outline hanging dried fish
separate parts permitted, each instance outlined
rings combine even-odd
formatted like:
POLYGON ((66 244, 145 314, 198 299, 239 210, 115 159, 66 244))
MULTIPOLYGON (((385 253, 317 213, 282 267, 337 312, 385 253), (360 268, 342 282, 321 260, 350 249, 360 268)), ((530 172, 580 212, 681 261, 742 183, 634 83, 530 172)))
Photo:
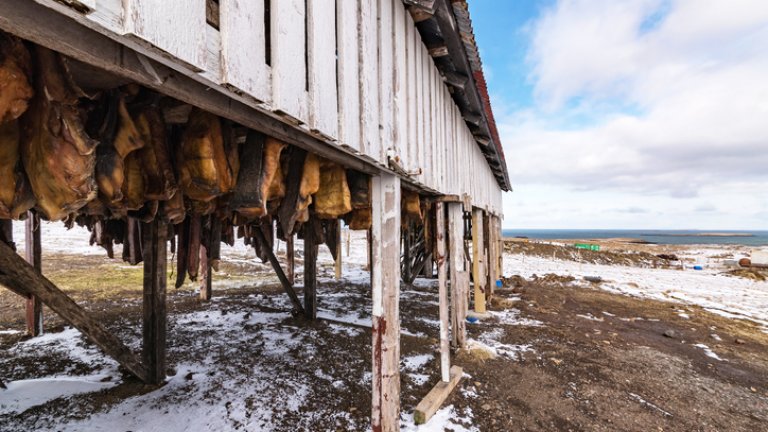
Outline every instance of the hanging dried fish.
POLYGON ((82 93, 67 76, 59 54, 39 46, 35 48, 36 72, 36 93, 26 114, 22 118, 22 130, 21 149, 22 159, 37 201, 37 207, 45 217, 51 220, 59 220, 76 211, 96 197, 97 189, 94 175, 96 142, 85 133, 77 106, 78 99, 82 93))
POLYGON ((216 116, 198 109, 193 109, 189 117, 189 122, 182 137, 178 152, 180 179, 180 184, 186 196, 192 199, 205 202, 210 201, 223 194, 231 192, 234 188, 237 177, 239 165, 236 158, 237 152, 225 148, 221 120, 216 116))
POLYGON ((267 203, 270 198, 270 191, 284 194, 284 187, 277 186, 273 187, 273 182, 280 168, 280 155, 286 145, 280 141, 267 137, 255 131, 249 131, 242 150, 240 171, 231 204, 231 208, 245 218, 251 220, 267 215, 267 203))
POLYGON ((333 219, 350 212, 352 210, 351 201, 351 194, 348 186, 345 168, 335 163, 328 161, 322 161, 320 168, 320 188, 314 196, 314 208, 318 217, 322 219, 333 219))
POLYGON ((147 106, 137 114, 135 122, 138 130, 146 146, 139 152, 141 157, 143 170, 145 174, 145 198, 149 200, 168 200, 176 193, 177 187, 170 156, 166 136, 166 130, 162 115, 159 109, 154 106, 147 106))

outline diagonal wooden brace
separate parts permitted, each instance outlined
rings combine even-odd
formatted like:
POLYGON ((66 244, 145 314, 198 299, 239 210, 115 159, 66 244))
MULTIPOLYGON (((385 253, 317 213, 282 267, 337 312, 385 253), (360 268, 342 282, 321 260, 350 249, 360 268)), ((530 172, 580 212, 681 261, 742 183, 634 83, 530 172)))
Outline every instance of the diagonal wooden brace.
POLYGON ((294 316, 305 313, 300 301, 291 284, 285 274, 279 262, 272 249, 268 244, 267 240, 263 232, 259 229, 254 229, 254 237, 262 246, 262 250, 267 251, 268 258, 280 281, 284 289, 290 298, 294 308, 293 312, 294 316))
POLYGON ((6 244, 0 241, 0 282, 16 293, 23 295, 35 295, 46 305, 71 325, 81 332, 106 353, 142 381, 147 382, 147 371, 135 354, 114 335, 97 321, 89 315, 87 311, 75 303, 70 297, 37 271, 11 248, 6 244))

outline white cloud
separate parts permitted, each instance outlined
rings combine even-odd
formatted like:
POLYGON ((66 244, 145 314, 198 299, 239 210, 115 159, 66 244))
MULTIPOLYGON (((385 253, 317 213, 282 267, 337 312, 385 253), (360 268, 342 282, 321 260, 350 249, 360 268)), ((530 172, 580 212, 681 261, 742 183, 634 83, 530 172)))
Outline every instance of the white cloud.
MULTIPOLYGON (((515 192, 523 195, 529 185, 547 185, 573 191, 620 194, 624 196, 686 198, 718 196, 722 199, 747 203, 753 214, 768 211, 763 198, 768 181, 768 2, 764 0, 636 0, 632 1, 596 0, 561 0, 530 24, 529 65, 537 103, 529 109, 498 116, 515 192)), ((707 212, 708 222, 726 225, 736 212, 707 212)), ((691 215, 696 205, 729 208, 726 202, 709 199, 690 206, 691 215)), ((623 208, 653 209, 653 201, 650 206, 627 203, 623 208)), ((624 217, 636 217, 639 224, 645 219, 641 213, 624 212, 624 217)))

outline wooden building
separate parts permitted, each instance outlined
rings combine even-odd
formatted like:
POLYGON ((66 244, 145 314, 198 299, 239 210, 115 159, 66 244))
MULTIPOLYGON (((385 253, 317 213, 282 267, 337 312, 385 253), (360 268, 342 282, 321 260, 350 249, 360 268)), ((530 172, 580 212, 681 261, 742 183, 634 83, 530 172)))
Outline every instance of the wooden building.
POLYGON ((31 185, 23 201, 20 183, 10 189, 8 202, 0 202, 0 219, 28 219, 27 264, 12 251, 6 228, 0 235, 0 283, 28 299, 29 332, 35 334, 40 328, 40 302, 45 303, 143 381, 158 383, 165 379, 165 291, 166 245, 170 238, 190 250, 184 271, 202 278, 202 298, 210 298, 211 263, 227 233, 239 232, 272 262, 297 310, 315 318, 314 257, 318 243, 333 243, 342 217, 354 229, 370 229, 373 306, 373 431, 399 429, 399 292, 401 272, 413 273, 436 267, 440 285, 444 381, 450 381, 448 340, 462 347, 472 269, 475 309, 482 311, 500 273, 500 226, 503 192, 511 188, 465 0, 0 0, 0 25, 3 47, 0 69, 28 70, 29 94, 19 91, 17 104, 0 113, 0 126, 20 129, 19 156, 6 164, 9 172, 19 172, 31 185), (144 265, 144 350, 138 357, 39 273, 39 217, 87 224, 110 254, 116 229, 123 238, 123 259, 144 265), (147 148, 155 138, 152 117, 159 114, 161 148, 168 150, 169 170, 138 174, 145 179, 137 202, 130 206, 130 157, 119 149, 116 135, 88 125, 111 115, 120 129, 145 115, 147 148), (75 192, 48 179, 35 158, 54 138, 28 136, 55 113, 65 129, 80 121, 85 139, 60 138, 81 150, 83 182, 75 192), (304 236, 308 275, 303 304, 292 288, 292 265, 284 272, 271 250, 275 226, 278 235, 291 241, 297 232, 304 236), (203 158, 218 169, 217 188, 203 190, 194 163, 203 158), (116 148, 122 177, 99 171, 107 148, 116 148), (324 168, 314 188, 307 171, 311 159, 324 168), (413 244, 422 245, 420 269, 413 269, 413 244), (60 76, 43 78, 45 64, 63 68, 60 76), (50 90, 58 85, 78 90, 60 97, 50 90), (472 257, 465 257, 464 238, 472 236, 472 257), (123 193, 110 195, 108 186, 118 180, 123 193), (169 186, 149 193, 161 176, 169 186), (265 195, 272 186, 283 191, 278 195, 265 195), (67 191, 58 196, 44 187, 67 191), (28 51, 9 64, 18 50, 28 51), (420 240, 412 243, 417 226, 420 240))

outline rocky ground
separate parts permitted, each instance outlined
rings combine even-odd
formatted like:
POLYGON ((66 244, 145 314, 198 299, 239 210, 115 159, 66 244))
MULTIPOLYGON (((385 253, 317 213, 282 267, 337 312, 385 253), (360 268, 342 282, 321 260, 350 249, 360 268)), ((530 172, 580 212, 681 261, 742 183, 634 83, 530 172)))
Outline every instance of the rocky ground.
MULTIPOLYGON (((507 278, 508 286, 496 293, 490 318, 468 325, 471 350, 455 353, 454 362, 464 368, 466 375, 443 409, 427 427, 414 427, 410 413, 439 378, 437 289, 434 281, 418 279, 415 285, 401 287, 403 430, 504 431, 761 431, 768 422, 768 335, 756 322, 718 316, 693 305, 644 299, 611 293, 572 278, 554 275, 507 278)), ((370 287, 359 265, 348 264, 342 281, 333 281, 330 263, 321 263, 320 320, 314 324, 290 317, 289 304, 268 268, 246 256, 236 257, 217 275, 213 302, 198 302, 193 284, 172 292, 169 298, 169 382, 160 388, 142 385, 130 379, 77 333, 47 312, 46 337, 24 340, 22 300, 8 291, 0 291, 0 378, 10 390, 0 389, 0 430, 117 430, 150 431, 219 430, 271 431, 366 430, 370 413, 370 287), (41 389, 64 388, 75 383, 71 390, 43 398, 41 389), (40 400, 25 403, 12 400, 31 391, 40 400)), ((136 350, 140 344, 140 268, 125 266, 98 256, 69 256, 58 254, 46 258, 44 272, 136 350)), ((611 258, 634 262, 633 256, 611 258)), ((637 265, 654 262, 646 256, 637 265)))

